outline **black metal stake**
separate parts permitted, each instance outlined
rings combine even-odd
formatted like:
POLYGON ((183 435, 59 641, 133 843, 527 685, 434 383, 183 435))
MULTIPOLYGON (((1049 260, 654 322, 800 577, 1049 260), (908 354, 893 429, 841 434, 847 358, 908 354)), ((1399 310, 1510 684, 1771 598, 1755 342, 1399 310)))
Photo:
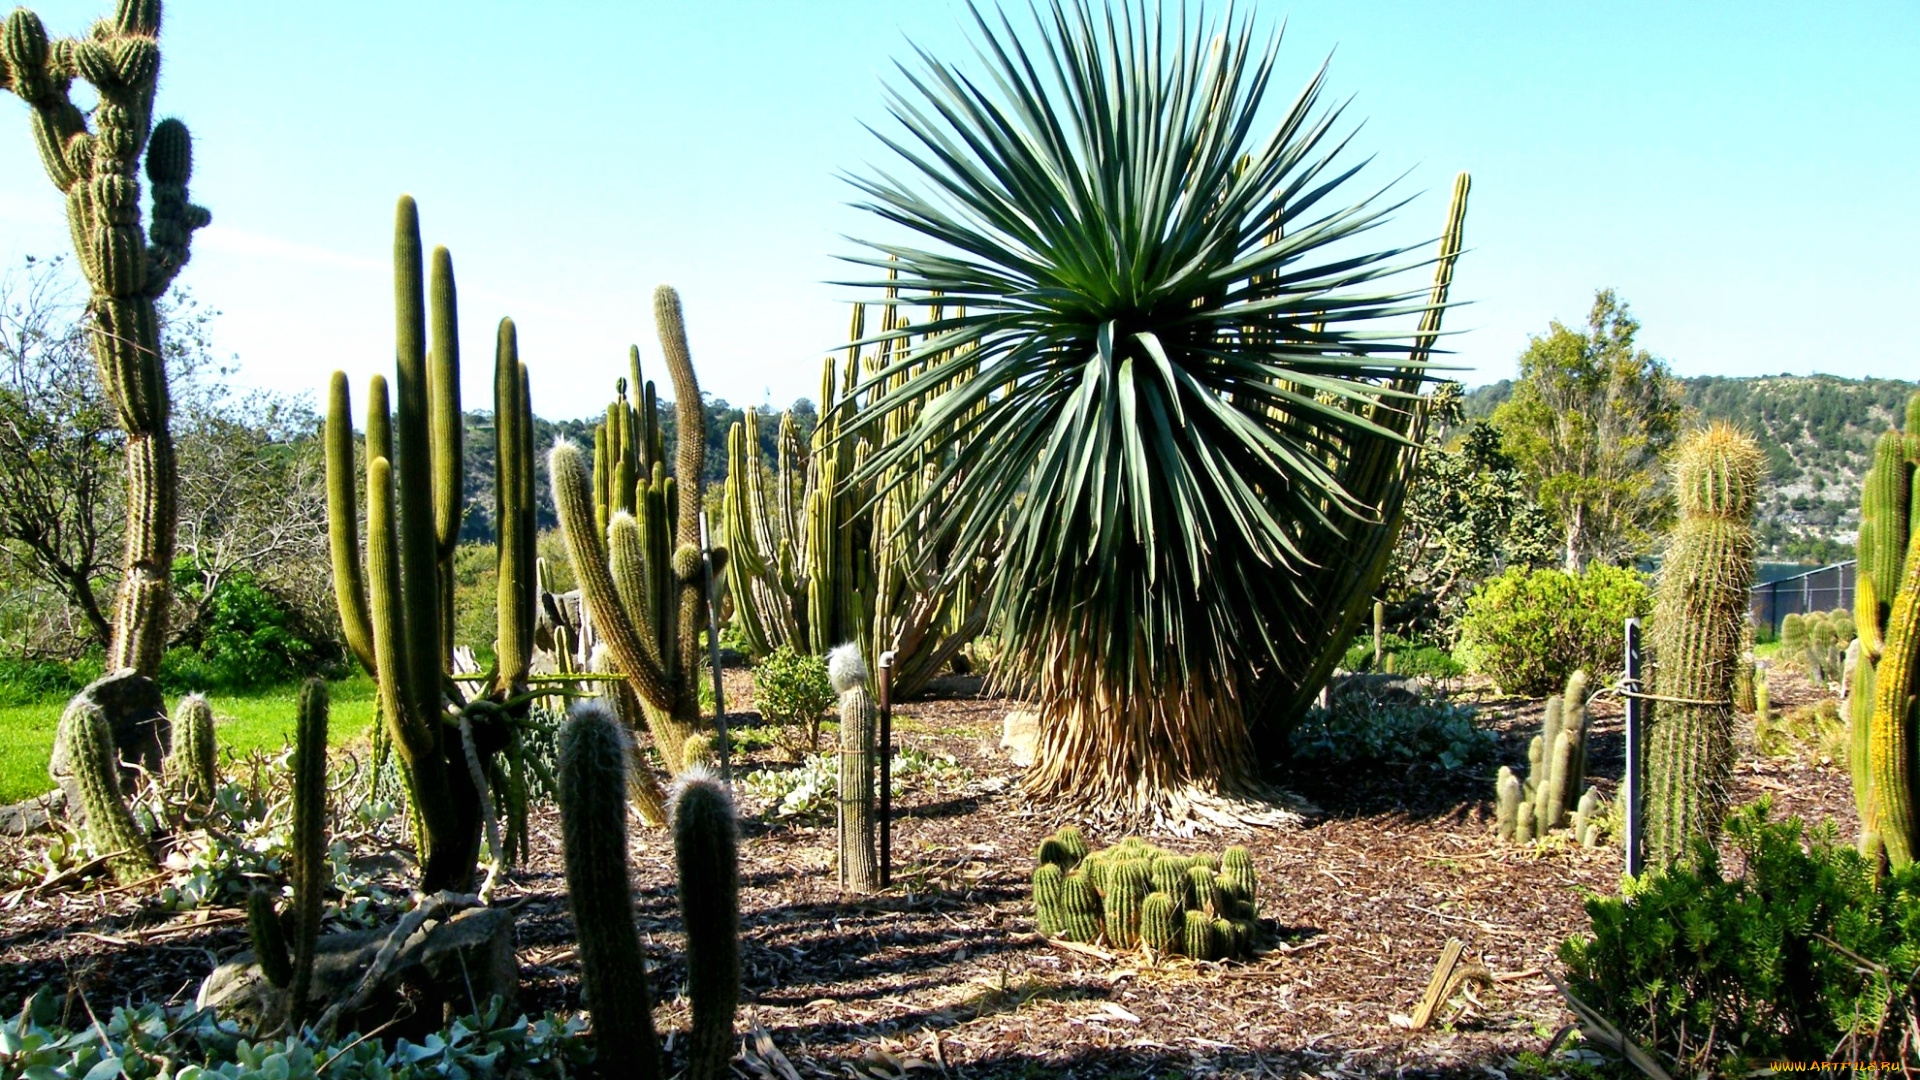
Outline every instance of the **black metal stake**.
POLYGON ((1625 860, 1627 874, 1638 877, 1644 870, 1644 787, 1643 732, 1646 717, 1642 673, 1643 660, 1640 621, 1629 617, 1625 622, 1624 687, 1627 693, 1625 700, 1625 745, 1626 759, 1624 783, 1625 823, 1625 860))
POLYGON ((879 810, 880 814, 880 855, 879 878, 882 889, 891 885, 891 759, 893 755, 891 728, 892 707, 891 698, 892 669, 896 653, 890 650, 881 654, 878 663, 880 770, 879 810))
POLYGON ((699 516, 700 541, 707 597, 708 640, 715 706, 715 724, 718 736, 718 748, 723 782, 731 784, 729 743, 718 634, 716 585, 706 512, 702 510, 699 516))

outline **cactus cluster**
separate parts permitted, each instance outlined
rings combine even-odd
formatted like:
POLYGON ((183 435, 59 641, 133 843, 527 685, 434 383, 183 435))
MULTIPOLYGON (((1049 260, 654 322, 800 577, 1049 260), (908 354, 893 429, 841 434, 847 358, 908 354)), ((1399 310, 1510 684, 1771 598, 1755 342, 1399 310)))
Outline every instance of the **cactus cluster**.
MULTIPOLYGON (((652 1018, 652 999, 637 927, 627 853, 625 789, 632 749, 628 731, 602 702, 589 700, 575 705, 560 737, 560 805, 566 881, 599 1056, 646 1080, 665 1076, 662 1051, 652 1018)), ((732 800, 724 787, 697 771, 684 778, 674 802, 672 820, 680 902, 687 942, 688 994, 691 1016, 685 1075, 691 1080, 716 1080, 727 1075, 740 981, 737 828, 732 800)))
POLYGON ((1815 684, 1838 683, 1843 680, 1847 652, 1857 633, 1853 614, 1844 608, 1828 612, 1792 613, 1782 619, 1779 655, 1782 661, 1804 670, 1815 684))
POLYGON ((1652 632, 1654 661, 1652 726, 1648 735, 1648 857, 1654 867, 1670 866, 1690 856, 1695 840, 1714 837, 1725 809, 1727 777, 1731 768, 1734 687, 1748 615, 1748 593, 1753 577, 1753 515, 1766 460, 1754 440, 1730 425, 1717 422, 1682 439, 1672 473, 1680 517, 1671 532, 1656 587, 1652 632))
POLYGON ((1584 846, 1596 846, 1601 838, 1594 821, 1601 801, 1595 789, 1585 785, 1588 675, 1577 669, 1569 678, 1563 694, 1546 700, 1542 732, 1529 742, 1529 769, 1524 780, 1508 766, 1500 767, 1496 780, 1496 833, 1502 841, 1529 843, 1571 822, 1575 840, 1584 846))
MULTIPOLYGON (((706 624, 706 593, 699 520, 705 459, 706 413, 691 361, 679 297, 671 287, 659 286, 653 300, 664 358, 674 386, 677 424, 674 475, 666 475, 652 383, 641 384, 637 349, 629 353, 633 385, 645 385, 639 409, 629 403, 625 379, 596 434, 591 473, 581 448, 565 442, 556 443, 549 456, 549 475, 572 566, 578 578, 588 625, 579 647, 601 642, 634 695, 630 704, 639 711, 669 772, 684 772, 689 741, 700 731, 701 632, 706 624)), ((715 573, 726 565, 724 548, 712 552, 715 573)))
POLYGON ((510 831, 524 847, 524 769, 490 774, 484 761, 499 750, 514 751, 513 707, 523 711, 533 623, 532 416, 525 365, 519 361, 512 321, 502 320, 496 342, 495 413, 500 434, 495 496, 499 600, 496 681, 483 696, 461 702, 452 688, 454 554, 464 502, 457 306, 452 259, 444 246, 432 252, 430 280, 424 272, 417 207, 403 195, 396 211, 394 258, 397 368, 392 412, 385 378, 373 376, 366 408, 366 546, 362 565, 350 392, 344 372, 332 375, 325 439, 330 544, 336 601, 348 647, 379 685, 385 738, 401 757, 423 870, 422 891, 472 891, 482 823, 491 813, 487 790, 498 783, 507 795, 510 831))
POLYGON ((1146 947, 1157 953, 1209 960, 1247 957, 1253 950, 1258 932, 1257 879, 1247 848, 1231 845, 1221 855, 1179 856, 1134 838, 1092 853, 1079 829, 1068 825, 1040 844, 1031 883, 1040 933, 1086 944, 1101 940, 1118 951, 1146 947))
POLYGON ((883 308, 881 333, 898 335, 866 349, 865 305, 854 305, 847 354, 824 361, 820 421, 803 442, 791 413, 782 414, 771 473, 763 460, 759 417, 751 411, 729 431, 729 466, 723 502, 725 542, 734 559, 728 583, 737 622, 750 653, 759 658, 784 645, 819 656, 841 642, 854 641, 867 656, 896 652, 893 682, 897 696, 912 696, 985 628, 985 598, 976 568, 949 566, 953 538, 936 535, 937 511, 910 513, 925 493, 951 483, 925 455, 864 480, 855 476, 873 452, 905 434, 918 418, 918 409, 890 410, 877 422, 866 417, 887 394, 904 386, 941 355, 882 377, 880 373, 916 347, 904 318, 891 304, 883 308))
POLYGON ((249 932, 256 958, 270 985, 284 992, 285 1018, 291 1028, 306 1020, 325 892, 330 882, 327 858, 326 827, 328 697, 324 681, 310 678, 298 695, 293 765, 293 804, 291 878, 293 898, 290 914, 294 938, 289 946, 282 917, 276 912, 271 892, 257 886, 250 895, 247 910, 249 932))
POLYGON ((97 21, 87 37, 50 39, 39 17, 23 7, 10 13, 0 38, 0 89, 9 89, 30 107, 33 137, 49 180, 64 194, 71 239, 89 288, 89 343, 106 393, 124 430, 127 484, 125 546, 105 669, 133 668, 146 677, 156 676, 167 637, 170 579, 175 544, 177 468, 169 427, 170 402, 155 303, 190 257, 191 235, 211 221, 208 211, 187 201, 192 157, 189 131, 177 118, 154 122, 153 109, 159 72, 161 4, 156 0, 118 0, 115 16, 97 21), (98 101, 85 113, 70 98, 76 78, 92 84, 98 101), (140 168, 144 152, 145 177, 151 186, 151 225, 142 230, 140 168))
POLYGON ((1865 479, 1861 509, 1854 618, 1859 650, 1846 684, 1846 712, 1852 732, 1852 765, 1855 793, 1862 823, 1861 847, 1870 854, 1882 850, 1896 869, 1911 864, 1916 846, 1912 758, 1915 717, 1915 668, 1920 662, 1920 544, 1914 541, 1920 534, 1920 393, 1908 400, 1904 430, 1887 430, 1876 442, 1874 461, 1865 479))

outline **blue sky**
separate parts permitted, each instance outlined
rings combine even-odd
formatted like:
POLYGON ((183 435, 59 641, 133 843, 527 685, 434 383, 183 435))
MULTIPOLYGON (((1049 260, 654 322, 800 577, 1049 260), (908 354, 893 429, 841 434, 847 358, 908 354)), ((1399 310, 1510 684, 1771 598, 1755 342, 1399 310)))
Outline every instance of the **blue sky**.
MULTIPOLYGON (((468 404, 486 405, 493 323, 514 316, 542 416, 582 416, 601 407, 632 340, 655 358, 648 297, 660 281, 681 288, 702 388, 736 403, 780 405, 817 392, 820 354, 845 335, 844 234, 876 234, 837 175, 885 155, 860 122, 883 123, 881 81, 913 40, 946 59, 966 58, 964 5, 934 2, 527 4, 339 1, 329 5, 170 0, 160 110, 186 119, 196 137, 195 198, 215 213, 182 280, 219 311, 218 344, 239 356, 241 381, 316 395, 336 366, 363 378, 391 366, 390 229, 396 195, 419 198, 426 241, 451 247, 459 276, 468 404)), ((1920 353, 1905 319, 1920 297, 1920 77, 1913 62, 1920 4, 1273 2, 1257 7, 1262 26, 1288 21, 1274 97, 1285 100, 1331 52, 1329 91, 1365 123, 1353 145, 1377 159, 1362 176, 1420 195, 1385 232, 1406 241, 1437 233, 1452 173, 1470 170, 1476 183, 1454 298, 1473 302, 1448 315, 1455 357, 1473 383, 1511 375, 1529 333, 1582 318, 1596 286, 1617 287, 1643 322, 1642 343, 1686 375, 1806 372, 1917 377, 1920 353)), ((63 250, 59 200, 30 151, 24 105, 0 97, 0 257, 63 250)), ((54 31, 79 32, 110 0, 44 0, 36 6, 54 31)))

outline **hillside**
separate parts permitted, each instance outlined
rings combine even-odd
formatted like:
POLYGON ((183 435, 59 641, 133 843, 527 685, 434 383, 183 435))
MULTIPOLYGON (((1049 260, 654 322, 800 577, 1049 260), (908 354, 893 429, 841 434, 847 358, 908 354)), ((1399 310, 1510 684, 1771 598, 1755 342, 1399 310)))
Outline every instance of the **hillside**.
MULTIPOLYGON (((1771 481, 1759 517, 1760 554, 1763 559, 1822 563, 1851 557, 1861 478, 1868 465, 1873 439, 1898 421, 1908 398, 1920 385, 1905 380, 1782 375, 1750 378, 1707 376, 1683 379, 1686 401, 1701 420, 1726 420, 1740 425, 1758 438, 1771 466, 1771 481)), ((1485 418, 1512 393, 1510 379, 1470 390, 1466 403, 1469 418, 1485 418)))

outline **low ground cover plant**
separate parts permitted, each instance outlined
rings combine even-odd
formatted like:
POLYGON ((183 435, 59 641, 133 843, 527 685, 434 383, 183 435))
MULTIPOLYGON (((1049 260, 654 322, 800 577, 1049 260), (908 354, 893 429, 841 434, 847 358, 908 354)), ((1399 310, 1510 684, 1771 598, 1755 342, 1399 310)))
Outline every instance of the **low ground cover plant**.
POLYGON ((1476 725, 1474 708, 1432 698, 1377 700, 1361 693, 1336 697, 1329 707, 1311 709, 1290 735, 1292 752, 1296 762, 1333 766, 1361 763, 1372 763, 1422 767, 1450 771, 1490 762, 1498 741, 1493 733, 1476 725))

